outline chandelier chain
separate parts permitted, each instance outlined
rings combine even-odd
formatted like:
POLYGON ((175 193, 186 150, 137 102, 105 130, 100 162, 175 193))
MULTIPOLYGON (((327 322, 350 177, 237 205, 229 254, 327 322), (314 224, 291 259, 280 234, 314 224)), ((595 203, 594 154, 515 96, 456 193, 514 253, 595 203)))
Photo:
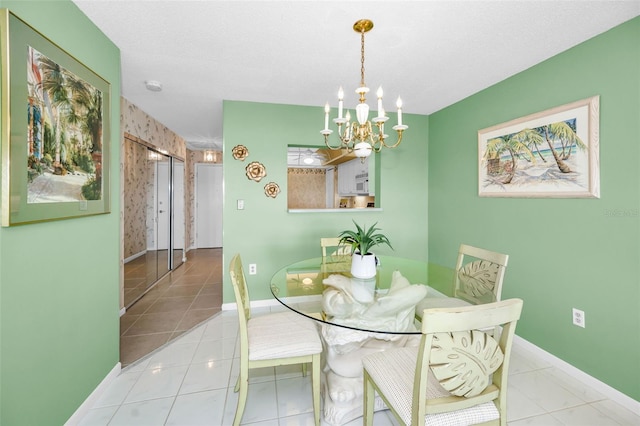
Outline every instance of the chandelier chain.
POLYGON ((365 59, 365 32, 363 29, 361 32, 361 87, 366 87, 365 82, 365 69, 364 65, 365 59))

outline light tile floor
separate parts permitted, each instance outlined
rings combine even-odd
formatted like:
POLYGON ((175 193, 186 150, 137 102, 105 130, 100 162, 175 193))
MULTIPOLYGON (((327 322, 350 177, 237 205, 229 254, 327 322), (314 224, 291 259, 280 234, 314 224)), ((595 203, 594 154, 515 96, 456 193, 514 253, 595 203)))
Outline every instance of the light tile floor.
MULTIPOLYGON (((136 426, 147 425, 230 425, 233 419, 237 398, 233 390, 238 373, 238 324, 236 311, 223 311, 199 326, 124 369, 107 389, 81 422, 81 426, 116 425, 136 426)), ((640 425, 640 416, 619 405, 538 358, 526 349, 514 345, 508 389, 508 425, 513 426, 536 425, 550 426, 559 425, 640 425)), ((299 367, 269 368, 251 372, 247 405, 242 424, 268 426, 313 425, 310 377, 302 377, 299 367)), ((397 425, 389 411, 376 412, 374 422, 376 426, 397 425)), ((252 311, 253 315, 280 308, 262 308, 252 311)), ((349 426, 362 424, 361 418, 349 422, 349 426)))

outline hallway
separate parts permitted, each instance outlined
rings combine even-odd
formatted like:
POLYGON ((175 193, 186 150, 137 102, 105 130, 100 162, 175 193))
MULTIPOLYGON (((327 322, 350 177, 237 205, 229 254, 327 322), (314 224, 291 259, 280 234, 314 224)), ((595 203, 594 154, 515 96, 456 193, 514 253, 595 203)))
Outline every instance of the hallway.
POLYGON ((221 310, 222 298, 222 248, 196 249, 188 251, 186 262, 164 278, 140 300, 128 309, 124 315, 120 317, 120 359, 123 368, 136 361, 208 319, 221 310))

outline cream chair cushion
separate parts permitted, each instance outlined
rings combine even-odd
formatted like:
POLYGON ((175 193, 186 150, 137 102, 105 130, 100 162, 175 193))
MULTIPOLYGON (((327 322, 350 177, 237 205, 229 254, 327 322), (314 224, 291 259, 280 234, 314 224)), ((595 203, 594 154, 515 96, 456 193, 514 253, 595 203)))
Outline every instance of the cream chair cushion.
MULTIPOLYGON (((363 358, 363 364, 373 381, 377 383, 381 391, 387 398, 389 402, 406 425, 411 424, 412 412, 412 400, 414 387, 415 371, 417 361, 418 347, 408 347, 373 354, 363 358)), ((436 425, 470 425, 499 419, 499 412, 493 402, 487 402, 469 408, 445 413, 430 414, 425 417, 425 425, 431 426, 436 425)), ((449 396, 453 395, 443 388, 430 371, 428 377, 427 398, 431 399, 449 396)))
POLYGON ((322 351, 322 346, 315 323, 311 320, 293 312, 282 312, 249 318, 247 328, 249 344, 249 360, 257 360, 292 357, 316 354, 322 351))

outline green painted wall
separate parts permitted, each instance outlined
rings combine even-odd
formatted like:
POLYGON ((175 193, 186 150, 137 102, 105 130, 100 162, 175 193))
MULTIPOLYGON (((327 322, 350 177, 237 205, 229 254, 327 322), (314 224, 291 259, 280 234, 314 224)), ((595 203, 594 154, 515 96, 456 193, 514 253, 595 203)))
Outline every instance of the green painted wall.
POLYGON ((8 8, 111 83, 111 189, 111 214, 0 229, 0 425, 62 425, 119 361, 119 252, 120 248, 119 207, 119 133, 120 51, 69 1, 0 1, 0 7, 8 8))
MULTIPOLYGON (((228 271, 228 262, 235 253, 241 254, 246 269, 249 263, 256 263, 258 272, 255 276, 246 275, 252 300, 272 299, 269 287, 270 277, 280 268, 294 261, 320 255, 319 239, 324 236, 337 236, 341 230, 353 228, 352 219, 371 226, 375 221, 392 242, 395 252, 383 246, 377 250, 380 254, 391 254, 418 259, 427 260, 427 146, 428 120, 426 116, 403 114, 403 122, 409 126, 401 145, 394 149, 386 149, 380 155, 382 187, 380 191, 383 212, 355 211, 311 213, 288 213, 286 200, 287 182, 286 150, 289 144, 316 145, 324 144, 319 132, 323 125, 324 108, 229 101, 224 101, 224 182, 223 239, 225 266, 224 281, 224 303, 234 302, 228 271), (267 175, 259 184, 245 177, 245 167, 251 161, 258 161, 266 166, 267 175), (230 151, 238 144, 245 145, 251 154, 245 161, 234 160, 230 151), (263 186, 272 180, 281 187, 281 194, 275 199, 265 196, 263 186), (245 199, 245 209, 240 211, 236 209, 236 199, 245 199)), ((395 117, 391 116, 388 127, 395 125, 395 117)))
POLYGON ((640 18, 636 18, 481 92, 429 116, 429 258, 431 262, 450 267, 454 266, 457 246, 463 242, 510 254, 502 298, 519 297, 526 301, 517 333, 531 342, 635 399, 640 401, 640 314, 640 130, 640 18), (601 199, 537 199, 479 198, 477 194, 477 130, 593 95, 600 95, 600 157, 601 199), (573 307, 585 310, 586 328, 573 327, 571 311, 573 307))

